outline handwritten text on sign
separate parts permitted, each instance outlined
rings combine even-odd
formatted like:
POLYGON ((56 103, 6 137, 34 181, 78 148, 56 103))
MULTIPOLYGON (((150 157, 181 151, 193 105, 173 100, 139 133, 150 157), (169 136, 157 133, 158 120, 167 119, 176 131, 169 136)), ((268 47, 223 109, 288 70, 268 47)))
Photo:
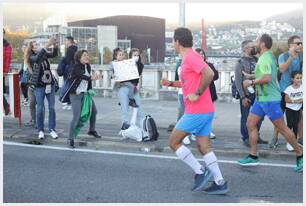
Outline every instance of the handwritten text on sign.
POLYGON ((113 79, 116 81, 125 81, 139 78, 139 75, 136 63, 135 62, 133 59, 127 59, 129 60, 117 61, 113 61, 114 73, 115 78, 113 79))

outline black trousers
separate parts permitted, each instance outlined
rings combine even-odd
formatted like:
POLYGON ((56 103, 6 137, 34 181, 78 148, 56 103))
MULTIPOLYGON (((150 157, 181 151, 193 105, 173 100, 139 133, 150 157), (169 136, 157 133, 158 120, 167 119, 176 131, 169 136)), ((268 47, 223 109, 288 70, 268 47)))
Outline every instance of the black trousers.
POLYGON ((25 99, 28 99, 28 84, 26 83, 21 83, 20 87, 21 87, 22 92, 25 99))
POLYGON ((301 110, 296 111, 288 108, 286 108, 286 114, 287 126, 291 129, 292 129, 297 139, 298 129, 298 125, 300 118, 300 114, 301 110))
POLYGON ((5 81, 5 77, 3 77, 3 106, 4 110, 8 109, 9 107, 9 105, 4 95, 4 93, 6 93, 5 81))

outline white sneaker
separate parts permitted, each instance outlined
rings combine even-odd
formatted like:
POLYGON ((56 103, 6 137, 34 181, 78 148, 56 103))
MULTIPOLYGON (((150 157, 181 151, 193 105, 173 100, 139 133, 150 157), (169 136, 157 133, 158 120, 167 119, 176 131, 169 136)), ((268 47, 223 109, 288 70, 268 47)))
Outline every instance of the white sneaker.
POLYGON ((72 106, 71 105, 67 105, 66 108, 66 110, 71 110, 72 106))
POLYGON ((66 103, 62 103, 62 109, 65 109, 63 110, 67 109, 68 104, 66 103))
POLYGON ((43 131, 39 131, 38 139, 44 139, 44 132, 43 131))
POLYGON ((294 151, 294 148, 288 143, 286 144, 287 150, 291 152, 292 151, 294 151))
POLYGON ((57 139, 58 137, 58 135, 53 129, 50 133, 50 134, 53 139, 57 139))
POLYGON ((216 136, 212 131, 210 134, 210 139, 215 139, 216 137, 216 136))
POLYGON ((188 136, 184 138, 183 141, 184 144, 189 145, 191 143, 189 137, 190 136, 188 136))

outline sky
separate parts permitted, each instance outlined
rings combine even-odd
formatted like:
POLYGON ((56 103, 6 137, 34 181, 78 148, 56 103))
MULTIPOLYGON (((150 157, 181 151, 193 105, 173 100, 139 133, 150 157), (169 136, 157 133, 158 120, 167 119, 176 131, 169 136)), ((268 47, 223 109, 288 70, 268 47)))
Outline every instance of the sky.
MULTIPOLYGON (((51 11, 49 12, 63 13, 68 16, 79 16, 81 17, 86 16, 94 18, 117 15, 139 15, 163 18, 170 22, 178 22, 179 16, 179 3, 137 3, 61 3, 47 3, 43 4, 35 3, 32 7, 27 3, 27 7, 23 4, 14 4, 6 3, 3 9, 18 9, 15 7, 24 8, 33 8, 37 9, 41 7, 51 11)), ((207 21, 216 22, 225 21, 254 20, 259 21, 276 14, 279 14, 294 10, 303 8, 303 3, 199 3, 191 2, 186 4, 186 21, 198 21, 203 18, 207 21)))

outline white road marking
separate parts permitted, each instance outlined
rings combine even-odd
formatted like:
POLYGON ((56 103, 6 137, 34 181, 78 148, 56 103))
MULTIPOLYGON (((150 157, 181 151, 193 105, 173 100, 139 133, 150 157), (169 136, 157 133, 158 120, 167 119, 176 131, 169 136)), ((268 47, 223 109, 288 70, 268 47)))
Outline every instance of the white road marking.
MULTIPOLYGON (((40 148, 56 150, 68 151, 79 152, 96 153, 114 155, 132 156, 137 157, 155 158, 166 159, 172 159, 177 160, 179 159, 175 156, 161 155, 145 154, 128 152, 124 152, 106 151, 83 149, 76 148, 72 149, 67 147, 60 147, 41 145, 35 145, 22 143, 18 143, 14 142, 4 141, 3 144, 6 145, 19 146, 23 147, 40 148)), ((294 165, 286 164, 266 163, 261 163, 258 165, 264 166, 281 167, 292 168, 296 166, 294 165)), ((221 163, 235 164, 237 165, 239 164, 235 161, 225 160, 220 160, 219 158, 218 162, 221 163)), ((203 161, 203 159, 198 159, 199 161, 203 161)))

